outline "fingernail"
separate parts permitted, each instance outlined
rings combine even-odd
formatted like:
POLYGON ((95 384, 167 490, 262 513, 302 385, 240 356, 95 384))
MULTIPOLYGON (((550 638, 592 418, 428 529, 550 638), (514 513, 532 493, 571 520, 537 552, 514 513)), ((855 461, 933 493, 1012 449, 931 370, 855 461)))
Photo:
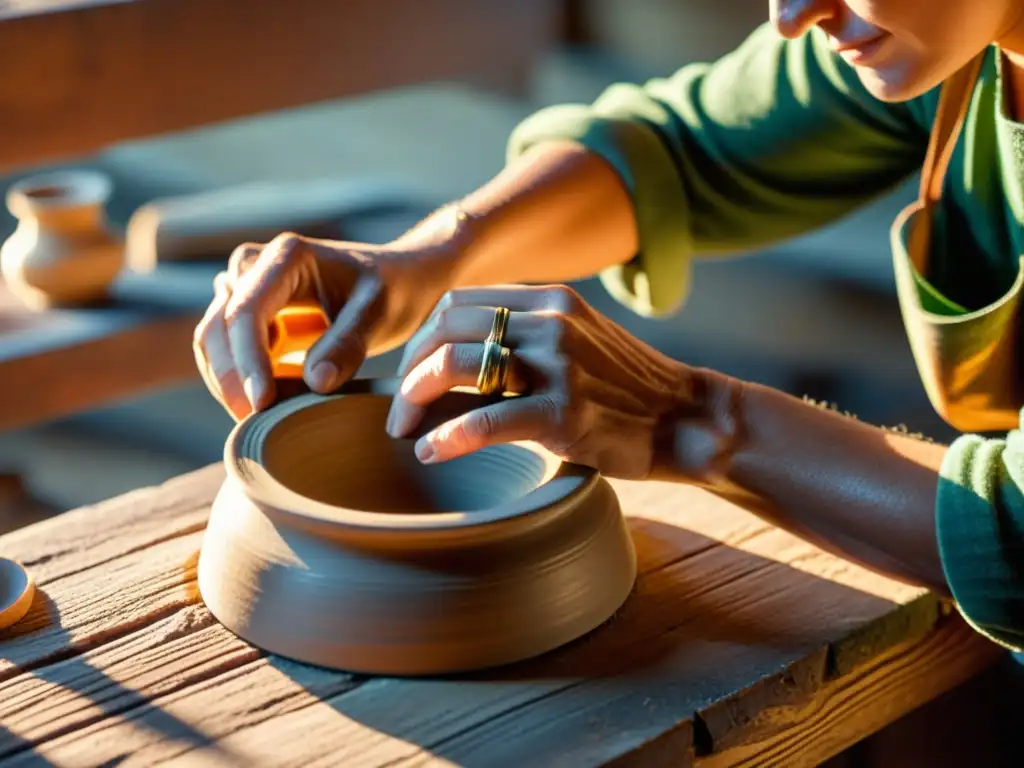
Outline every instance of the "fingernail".
POLYGON ((328 361, 322 361, 314 366, 311 371, 311 377, 313 381, 309 383, 316 389, 321 390, 329 389, 338 376, 338 369, 334 364, 328 361))
POLYGON ((415 453, 417 458, 423 463, 432 463, 436 458, 436 451, 430 435, 420 439, 415 446, 415 453))
POLYGON ((396 407, 393 405, 388 412, 385 429, 388 434, 392 437, 399 437, 396 433, 396 426, 398 417, 396 407))
POLYGON ((249 402, 254 410, 259 408, 262 402, 263 397, 265 393, 265 389, 261 383, 253 376, 248 376, 243 383, 243 390, 249 402))
POLYGON ((397 401, 392 404, 388 419, 388 432, 394 437, 408 436, 410 432, 421 422, 424 416, 425 409, 410 403, 403 399, 399 405, 397 401))

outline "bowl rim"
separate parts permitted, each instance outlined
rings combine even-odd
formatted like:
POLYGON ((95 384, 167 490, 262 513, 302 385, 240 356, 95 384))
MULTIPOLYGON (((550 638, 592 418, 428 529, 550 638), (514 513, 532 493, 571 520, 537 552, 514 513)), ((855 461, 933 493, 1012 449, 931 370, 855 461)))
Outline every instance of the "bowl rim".
POLYGON ((254 457, 241 455, 240 445, 254 424, 285 411, 282 420, 293 413, 346 397, 360 395, 394 395, 394 384, 362 380, 340 392, 326 395, 314 393, 302 394, 245 417, 234 426, 225 441, 224 464, 228 480, 236 483, 244 496, 269 516, 288 519, 301 526, 316 524, 342 530, 365 532, 440 532, 505 524, 515 521, 525 523, 540 516, 565 510, 592 490, 600 479, 597 471, 591 467, 562 461, 538 444, 526 441, 506 443, 528 450, 541 458, 549 468, 543 481, 531 490, 492 507, 469 512, 409 513, 378 512, 326 504, 292 490, 279 481, 254 457))

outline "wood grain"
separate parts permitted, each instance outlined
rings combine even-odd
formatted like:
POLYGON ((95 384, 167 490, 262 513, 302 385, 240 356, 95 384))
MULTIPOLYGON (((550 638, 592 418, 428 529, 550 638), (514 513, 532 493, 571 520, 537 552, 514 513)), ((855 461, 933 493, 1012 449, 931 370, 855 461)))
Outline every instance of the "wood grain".
POLYGON ((702 768, 725 766, 814 766, 913 710, 923 701, 928 701, 978 674, 1003 655, 998 648, 975 632, 958 616, 950 615, 934 631, 891 649, 854 674, 828 681, 811 701, 801 707, 772 713, 735 745, 714 745, 716 750, 696 763, 702 768))
POLYGON ((663 484, 616 483, 638 550, 641 575, 625 608, 605 626, 570 646, 525 664, 459 678, 422 680, 357 679, 267 656, 229 634, 212 620, 195 591, 194 562, 208 505, 222 476, 219 465, 151 489, 1 537, 0 548, 32 562, 50 605, 38 609, 52 624, 27 625, 0 642, 0 765, 28 765, 40 757, 60 765, 147 764, 168 760, 194 765, 416 765, 439 762, 469 765, 567 764, 678 765, 720 756, 727 762, 812 764, 973 674, 997 656, 994 647, 939 612, 935 597, 840 561, 703 492, 663 484))
POLYGON ((553 43, 559 31, 559 3, 548 0, 487 0, 347 0, 290 0, 136 0, 132 2, 47 4, 46 12, 32 13, 29 8, 0 19, 0 49, 14 66, 5 67, 0 78, 0 167, 30 164, 89 153, 111 143, 393 86, 450 79, 519 94, 526 88, 535 59, 553 43))
POLYGON ((210 501, 225 477, 223 466, 218 463, 178 477, 155 487, 138 489, 97 505, 79 508, 2 536, 0 544, 5 555, 19 560, 32 571, 39 587, 46 587, 52 582, 92 570, 99 566, 177 538, 202 531, 208 517, 210 501))
POLYGON ((37 580, 37 597, 25 618, 0 636, 0 681, 16 676, 20 670, 32 669, 92 648, 200 600, 195 585, 195 562, 208 512, 209 499, 223 476, 217 465, 169 482, 159 489, 135 491, 106 504, 70 512, 0 538, 0 551, 21 561, 37 580))
POLYGON ((0 722, 19 735, 19 743, 0 744, 0 758, 10 757, 30 746, 75 732, 74 743, 88 727, 122 715, 127 722, 147 720, 157 728, 140 728, 138 722, 125 730, 127 741, 118 740, 120 750, 130 745, 135 761, 146 746, 137 734, 154 732, 162 737, 145 752, 146 761, 162 759, 187 746, 196 733, 204 734, 203 743, 238 729, 315 703, 318 697, 336 695, 358 684, 350 676, 297 665, 289 667, 294 677, 277 672, 259 651, 242 643, 219 625, 202 605, 193 605, 97 649, 0 684, 0 722), (250 695, 249 706, 232 718, 224 717, 224 702, 248 690, 264 697, 259 707, 250 695), (194 693, 207 690, 209 713, 220 713, 225 727, 218 729, 217 719, 198 715, 194 693), (172 704, 185 701, 187 710, 179 716, 172 704), (147 705, 152 699, 162 702, 159 709, 147 705), (186 744, 179 744, 170 736, 176 733, 186 744), (188 689, 185 700, 174 694, 188 689), (272 695, 273 705, 265 700, 272 695))

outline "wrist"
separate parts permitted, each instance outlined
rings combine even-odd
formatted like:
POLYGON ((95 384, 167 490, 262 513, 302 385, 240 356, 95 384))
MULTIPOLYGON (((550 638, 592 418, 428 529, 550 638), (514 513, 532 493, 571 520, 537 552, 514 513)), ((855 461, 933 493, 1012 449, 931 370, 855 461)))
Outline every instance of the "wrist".
POLYGON ((740 380, 713 370, 681 366, 679 394, 671 410, 662 421, 654 451, 653 478, 681 480, 712 489, 723 489, 732 485, 730 478, 733 459, 740 449, 745 431, 742 418, 745 384, 740 380))
POLYGON ((417 304, 424 301, 432 307, 445 291, 455 288, 454 275, 458 272, 470 238, 466 218, 456 205, 450 204, 436 210, 395 239, 379 248, 374 259, 383 281, 392 292, 403 294, 403 301, 417 304))
POLYGON ((442 206, 429 214, 384 247, 387 253, 398 259, 422 262, 425 267, 441 269, 450 274, 460 267, 477 236, 477 224, 457 201, 442 206))

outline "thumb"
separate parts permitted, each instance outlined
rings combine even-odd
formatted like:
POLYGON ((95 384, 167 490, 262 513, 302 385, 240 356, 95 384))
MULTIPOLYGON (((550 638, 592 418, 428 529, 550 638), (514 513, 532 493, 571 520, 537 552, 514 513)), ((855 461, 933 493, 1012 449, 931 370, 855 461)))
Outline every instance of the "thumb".
POLYGON ((332 325, 307 352, 304 368, 304 378, 308 386, 315 391, 324 394, 340 386, 353 376, 366 359, 369 343, 369 338, 384 309, 384 297, 383 284, 375 271, 368 271, 358 278, 345 304, 332 325))

